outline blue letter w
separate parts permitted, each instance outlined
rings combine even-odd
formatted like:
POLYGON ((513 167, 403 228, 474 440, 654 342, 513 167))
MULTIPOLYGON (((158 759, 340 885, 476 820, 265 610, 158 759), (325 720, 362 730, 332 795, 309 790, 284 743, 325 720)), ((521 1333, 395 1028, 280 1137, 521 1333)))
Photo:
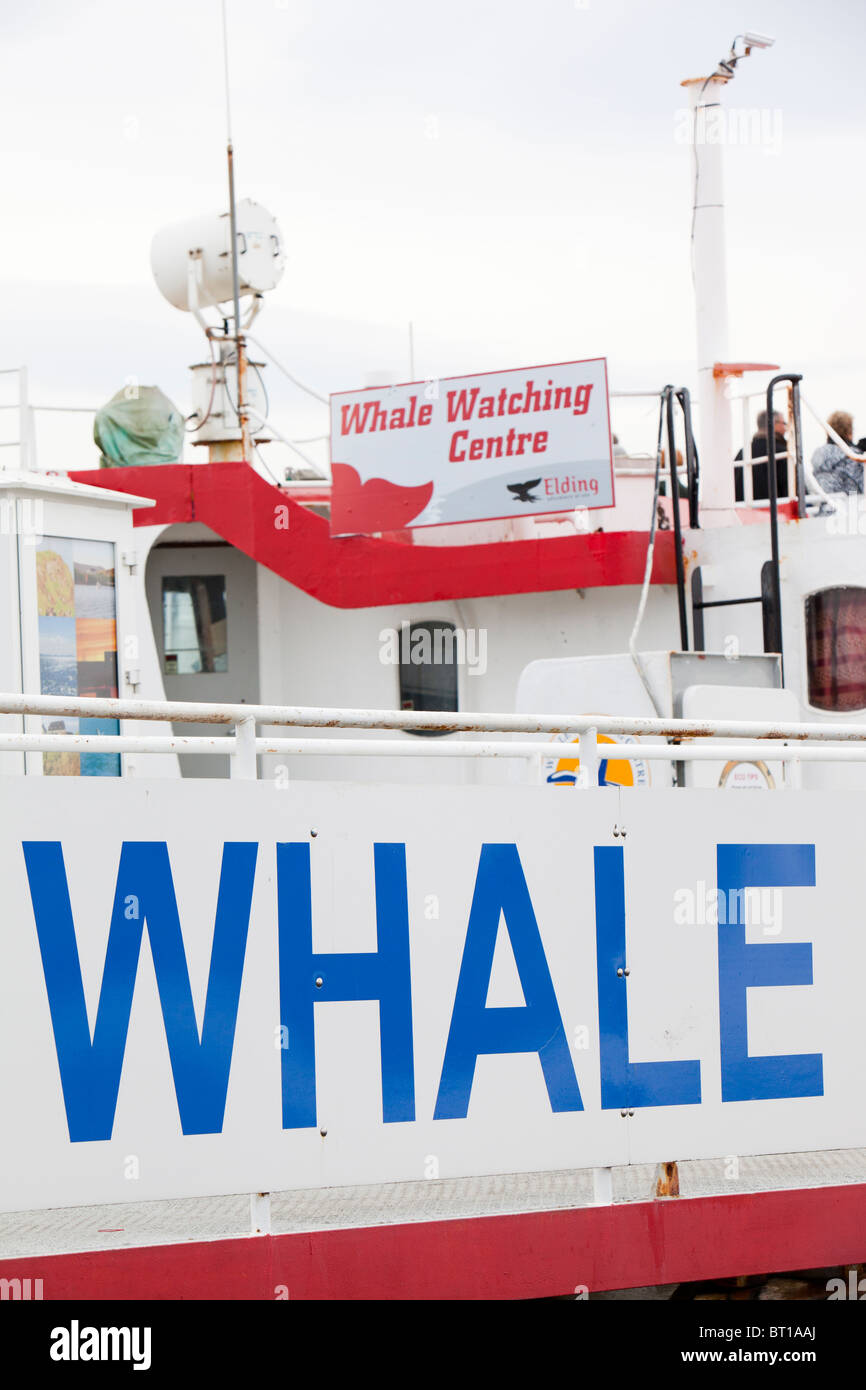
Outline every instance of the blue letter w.
POLYGON ((123 843, 94 1031, 91 1039, 74 924, 60 842, 23 842, 23 847, 54 1033, 70 1138, 74 1142, 111 1139, 144 925, 148 930, 183 1134, 219 1133, 222 1129, 248 929, 257 851, 256 843, 228 843, 224 846, 203 1026, 199 1038, 168 853, 165 842, 123 843))

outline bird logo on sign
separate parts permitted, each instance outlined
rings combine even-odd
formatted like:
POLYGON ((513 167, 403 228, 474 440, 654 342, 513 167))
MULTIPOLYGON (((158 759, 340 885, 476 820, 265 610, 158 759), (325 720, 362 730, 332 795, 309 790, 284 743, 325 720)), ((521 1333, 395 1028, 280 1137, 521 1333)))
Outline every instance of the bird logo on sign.
POLYGON ((534 488, 541 482, 540 478, 521 483, 506 484, 508 490, 513 493, 516 501, 523 502, 534 502, 540 500, 530 491, 534 488))

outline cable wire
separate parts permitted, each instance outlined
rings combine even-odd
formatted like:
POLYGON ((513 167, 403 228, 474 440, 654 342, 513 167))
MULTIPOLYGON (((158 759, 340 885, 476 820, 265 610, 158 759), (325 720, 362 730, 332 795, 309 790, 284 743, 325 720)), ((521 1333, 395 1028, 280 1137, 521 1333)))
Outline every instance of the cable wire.
POLYGON ((257 337, 247 333, 247 340, 257 345, 269 358, 273 365, 287 377, 290 382, 300 389, 326 406, 330 406, 330 400, 303 383, 291 373, 257 337))
POLYGON ((709 83, 717 78, 733 78, 736 66, 742 56, 736 54, 737 40, 745 36, 737 35, 732 42, 730 54, 727 59, 720 60, 714 72, 705 79, 694 107, 693 138, 692 142, 694 169, 694 189, 690 243, 690 257, 693 284, 695 279, 694 254, 695 229, 699 180, 699 167, 697 153, 697 130, 698 112, 702 109, 700 102, 709 83))
MULTIPOLYGON (((290 440, 267 418, 254 410, 248 404, 247 409, 252 428, 266 428, 293 452, 298 455, 313 472, 318 480, 328 481, 327 476, 316 463, 290 440), (258 421, 258 426, 252 426, 253 417, 258 421)), ((265 464, 267 470, 276 483, 281 484, 284 480, 279 478, 269 465, 265 464)), ((226 382, 226 393, 229 399, 229 403, 236 412, 236 405, 232 400, 226 382)), ((258 452, 255 443, 251 438, 252 447, 258 452)))
MULTIPOLYGON (((637 638, 643 619, 650 586, 658 513, 665 407, 668 394, 674 389, 669 386, 661 393, 652 510, 644 577, 636 618, 628 643, 629 650, 633 663, 657 716, 662 719, 664 714, 652 689, 636 646, 637 638)), ((679 505, 679 497, 672 497, 672 505, 679 505)))

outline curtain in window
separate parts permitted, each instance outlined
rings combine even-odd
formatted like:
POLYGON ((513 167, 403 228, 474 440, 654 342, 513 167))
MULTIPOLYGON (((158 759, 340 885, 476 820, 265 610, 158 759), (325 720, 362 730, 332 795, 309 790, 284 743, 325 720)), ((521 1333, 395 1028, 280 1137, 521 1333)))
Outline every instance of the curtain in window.
POLYGON ((860 710, 866 707, 866 589, 850 587, 836 587, 810 596, 806 602, 807 653, 809 701, 814 707, 830 711, 860 710))

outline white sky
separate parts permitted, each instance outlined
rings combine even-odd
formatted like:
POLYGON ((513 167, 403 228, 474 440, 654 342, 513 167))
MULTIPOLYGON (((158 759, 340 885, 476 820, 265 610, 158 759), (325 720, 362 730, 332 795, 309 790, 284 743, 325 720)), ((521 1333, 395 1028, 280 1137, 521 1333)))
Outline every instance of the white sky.
MULTIPOLYGON (((866 434, 864 187, 866 7, 861 0, 716 0, 712 7, 693 0, 440 0, 228 0, 238 195, 259 199, 280 219, 288 251, 287 272, 259 319, 258 334, 296 374, 322 392, 353 389, 378 368, 408 377, 408 320, 415 321, 417 377, 443 375, 607 355, 614 390, 694 382, 694 330, 689 261, 690 149, 675 138, 683 78, 707 73, 746 27, 776 36, 776 47, 744 60, 726 94, 729 107, 765 109, 770 142, 726 150, 731 357, 776 362, 805 374, 804 390, 823 411, 853 410, 856 434, 866 434)), ((0 367, 28 363, 36 403, 100 405, 130 378, 161 386, 186 414, 190 409, 186 367, 204 354, 195 322, 161 300, 148 268, 151 236, 165 223, 225 206, 225 128, 219 0, 29 0, 0 10, 0 59, 4 193, 0 240, 0 367)), ((88 419, 40 417, 40 467, 95 466, 88 419)), ((326 431, 328 414, 269 369, 274 421, 292 438, 326 431)), ((653 444, 650 417, 615 412, 614 426, 632 449, 653 444)))

